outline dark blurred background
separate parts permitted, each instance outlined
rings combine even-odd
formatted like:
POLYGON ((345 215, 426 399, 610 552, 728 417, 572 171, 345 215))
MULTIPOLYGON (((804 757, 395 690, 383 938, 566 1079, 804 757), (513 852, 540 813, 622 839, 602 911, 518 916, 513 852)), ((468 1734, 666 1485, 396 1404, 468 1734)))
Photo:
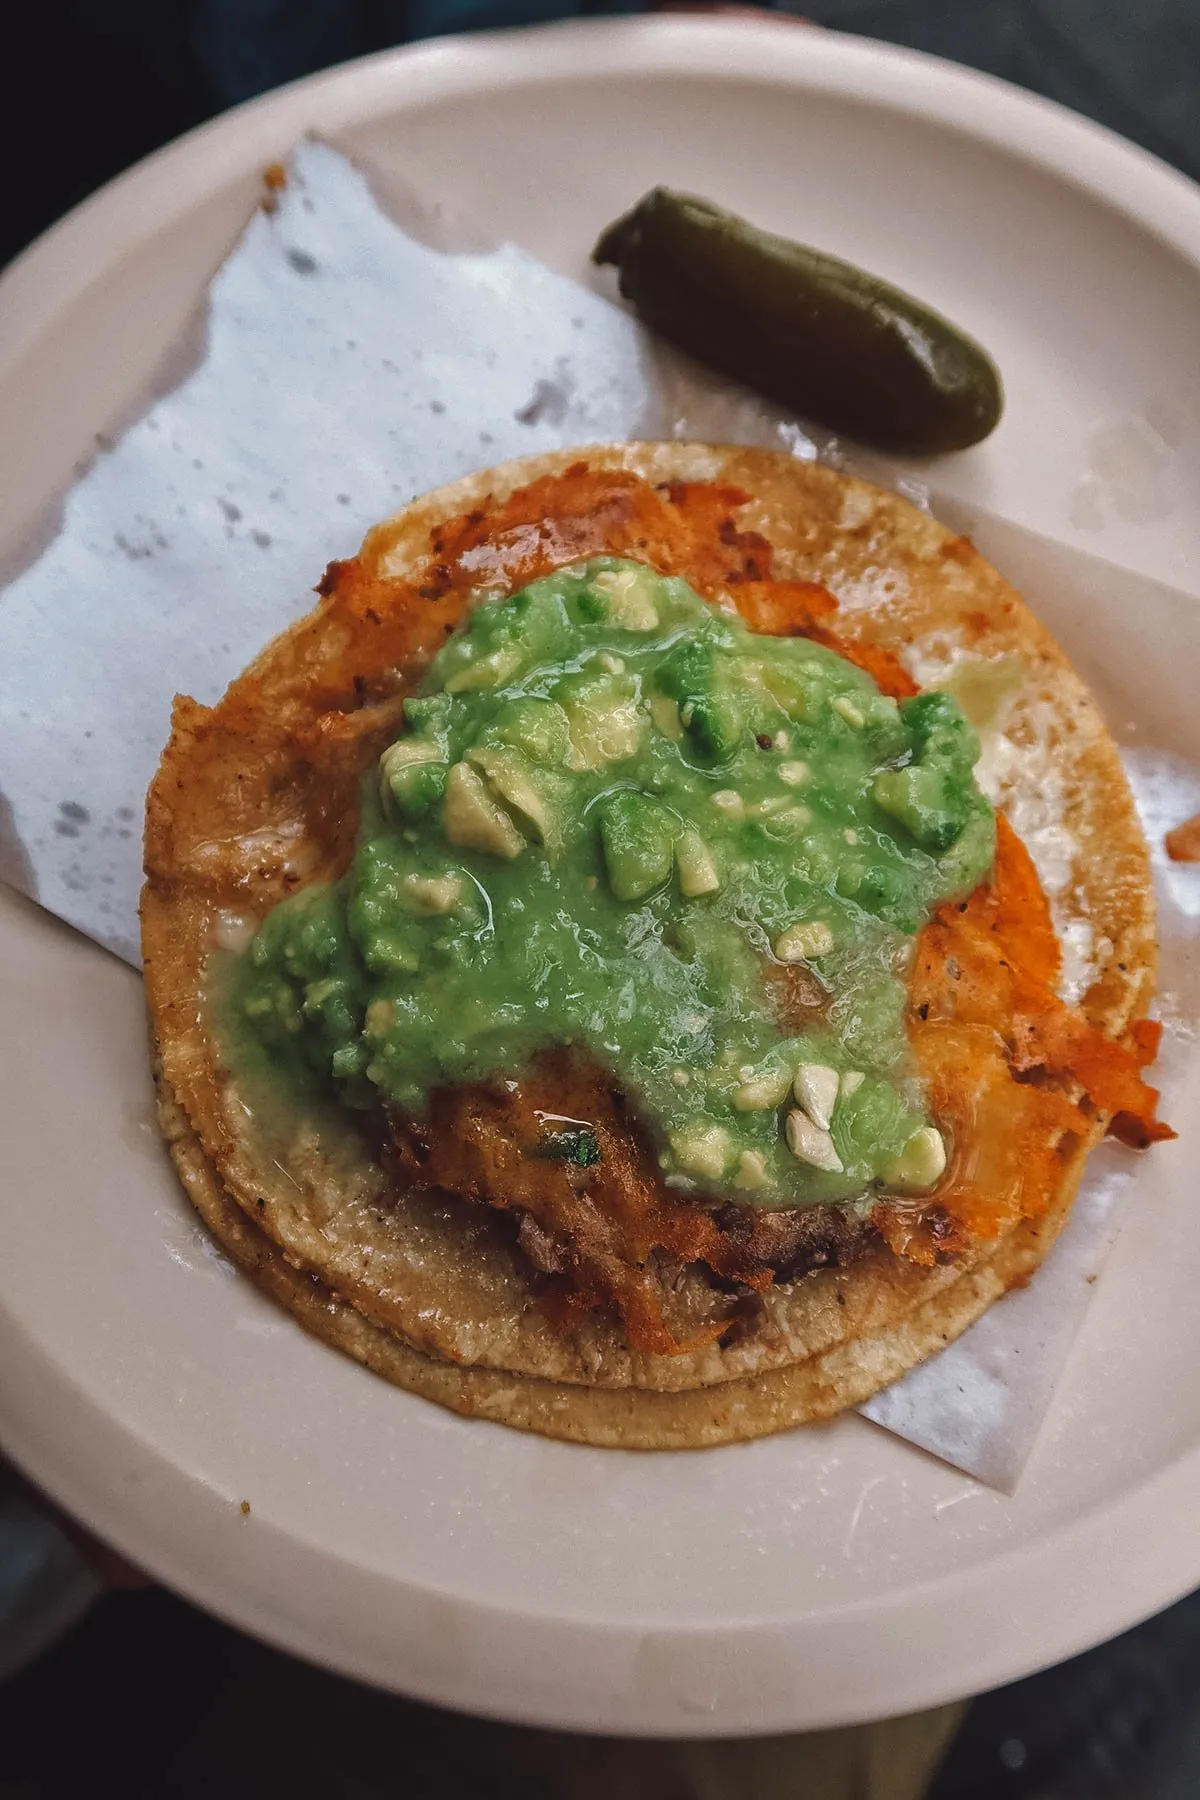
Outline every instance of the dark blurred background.
MULTIPOLYGON (((0 213, 0 263, 95 187, 162 143, 223 109, 302 75, 370 51, 437 33, 530 23, 567 16, 645 10, 624 0, 10 0, 3 9, 1 135, 8 181, 0 213)), ((1006 77, 1090 115, 1200 180, 1200 3, 1196 0, 815 0, 789 8, 821 24, 917 47, 1006 77)))
MULTIPOLYGON (((510 1733, 375 1695, 257 1646, 163 1592, 109 1592, 57 1646, 0 1687, 0 1800, 73 1800, 97 1790, 139 1800, 289 1796, 289 1800, 372 1800, 386 1794, 424 1800, 534 1800, 557 1791, 535 1765, 532 1734, 510 1733)), ((584 14, 642 10, 611 0, 232 0, 10 0, 2 16, 0 139, 6 179, 0 210, 0 265, 99 184, 182 131, 255 94, 338 61, 420 37, 584 14)), ((973 1704, 937 1779, 932 1800, 1200 1800, 1200 1596, 1103 1648, 973 1704)), ((814 0, 798 9, 814 22, 919 48, 1004 76, 1088 114, 1200 180, 1200 0, 814 0)), ((825 1800, 806 1786, 794 1800, 825 1800)), ((664 1788, 655 1800, 686 1800, 664 1788)), ((744 1800, 767 1792, 748 1784, 744 1800)))
MULTIPOLYGON (((479 1800, 877 1800, 893 1791, 865 1777, 835 1785, 766 1781, 751 1766, 744 1783, 714 1771, 667 1785, 579 1780, 579 1765, 597 1762, 594 1744, 470 1720, 381 1695, 269 1651, 161 1591, 111 1593, 56 1647, 0 1688, 0 1800, 82 1800, 112 1794, 124 1800, 479 1800)), ((970 1708, 926 1800, 1196 1800, 1200 1793, 1200 1603, 1197 1596, 1114 1642, 1059 1668, 983 1697, 970 1708)))

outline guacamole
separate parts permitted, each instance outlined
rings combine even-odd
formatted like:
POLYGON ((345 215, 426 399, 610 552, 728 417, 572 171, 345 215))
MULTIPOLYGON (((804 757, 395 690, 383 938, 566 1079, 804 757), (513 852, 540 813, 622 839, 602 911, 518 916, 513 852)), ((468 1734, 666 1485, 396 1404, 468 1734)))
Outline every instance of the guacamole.
MULTIPOLYGON (((307 888, 268 915, 236 969, 231 993, 240 1020, 278 1066, 314 1073, 346 1107, 421 1112, 435 1086, 517 1076, 537 1053, 568 1046, 606 1066, 651 1133, 668 1185, 775 1208, 856 1199, 877 1183, 928 1189, 945 1163, 945 1145, 924 1111, 903 1028, 905 970, 912 937, 940 901, 971 890, 994 857, 994 816, 972 778, 979 742, 954 699, 936 691, 896 703, 845 658, 809 639, 759 636, 676 580, 629 561, 600 557, 539 580, 507 599, 484 598, 433 661, 420 693, 405 703, 405 729, 365 780, 358 850, 340 882, 307 888), (790 983, 804 992, 783 1029, 779 1001, 790 983)), ((596 1144, 583 1126, 549 1131, 546 1151, 586 1163, 596 1144)))

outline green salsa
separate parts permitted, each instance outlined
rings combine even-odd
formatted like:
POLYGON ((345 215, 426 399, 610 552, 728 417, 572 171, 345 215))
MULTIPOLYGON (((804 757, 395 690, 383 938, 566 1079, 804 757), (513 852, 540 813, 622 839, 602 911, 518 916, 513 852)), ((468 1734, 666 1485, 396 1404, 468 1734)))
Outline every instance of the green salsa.
POLYGON ((668 1184, 775 1208, 858 1198, 879 1182, 928 1188, 945 1157, 909 1062, 903 1022, 905 972, 912 938, 938 902, 973 888, 994 857, 994 816, 972 777, 979 743, 954 699, 936 691, 897 703, 844 657, 807 639, 758 636, 684 584, 636 563, 599 557, 478 605, 433 661, 419 695, 405 702, 406 729, 366 779, 357 854, 341 881, 304 890, 269 914, 236 969, 233 997, 240 1019, 276 1063, 317 1074, 347 1107, 421 1111, 436 1086, 517 1075, 539 1051, 571 1046, 607 1067, 651 1131, 668 1184), (812 1027, 784 1030, 771 964, 802 964, 812 1027))

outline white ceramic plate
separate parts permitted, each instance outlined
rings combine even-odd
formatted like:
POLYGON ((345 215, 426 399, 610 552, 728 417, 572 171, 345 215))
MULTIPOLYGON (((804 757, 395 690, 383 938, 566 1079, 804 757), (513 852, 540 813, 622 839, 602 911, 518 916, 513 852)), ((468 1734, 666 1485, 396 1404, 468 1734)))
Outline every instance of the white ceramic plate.
MULTIPOLYGON (((1200 1579, 1200 1394, 1193 1347, 1200 1246, 1184 1146, 1164 1149, 1154 1205, 1131 1216, 1031 1466, 1014 1500, 989 1492, 854 1417, 747 1447, 657 1458, 588 1451, 460 1420, 390 1388, 306 1336, 224 1265, 179 1195, 154 1134, 139 983, 129 971, 5 891, 0 899, 0 1438, 25 1467, 92 1526, 175 1587, 258 1634, 356 1675, 455 1707, 592 1730, 700 1735, 815 1727, 901 1712, 988 1687, 1076 1651, 1168 1602, 1200 1579)), ((657 180, 692 188, 899 279, 978 333, 1008 376, 1010 411, 992 442, 938 469, 947 489, 1153 575, 1185 582, 1200 569, 1200 366, 1200 197, 1185 181, 1104 132, 992 81, 908 53, 781 24, 610 22, 432 44, 324 75, 236 112, 151 159, 65 220, 0 282, 0 551, 27 533, 97 432, 118 420, 189 313, 254 202, 260 168, 315 128, 394 177, 578 274, 596 228, 657 180)), ((1198 1081, 1174 1111, 1195 1116, 1198 1081)))

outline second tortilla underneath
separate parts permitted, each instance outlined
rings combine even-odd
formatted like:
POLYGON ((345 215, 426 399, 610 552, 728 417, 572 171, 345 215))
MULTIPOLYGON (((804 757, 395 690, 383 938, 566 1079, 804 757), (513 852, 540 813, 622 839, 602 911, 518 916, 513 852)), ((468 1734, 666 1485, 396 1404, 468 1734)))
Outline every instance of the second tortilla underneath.
POLYGON ((423 1354, 331 1292, 320 1280, 293 1267, 274 1243, 227 1197, 187 1120, 159 1080, 159 1116, 163 1135, 185 1187, 208 1227, 258 1286, 290 1310, 307 1330, 403 1389, 463 1415, 594 1447, 633 1450, 702 1449, 761 1437, 827 1418, 858 1404, 957 1337, 1010 1288, 1022 1284, 1041 1263, 1066 1220, 1091 1144, 1080 1143, 1054 1207, 1038 1221, 1025 1221, 989 1256, 980 1260, 878 1334, 862 1334, 822 1354, 758 1375, 675 1392, 558 1382, 484 1367, 467 1367, 423 1354))

